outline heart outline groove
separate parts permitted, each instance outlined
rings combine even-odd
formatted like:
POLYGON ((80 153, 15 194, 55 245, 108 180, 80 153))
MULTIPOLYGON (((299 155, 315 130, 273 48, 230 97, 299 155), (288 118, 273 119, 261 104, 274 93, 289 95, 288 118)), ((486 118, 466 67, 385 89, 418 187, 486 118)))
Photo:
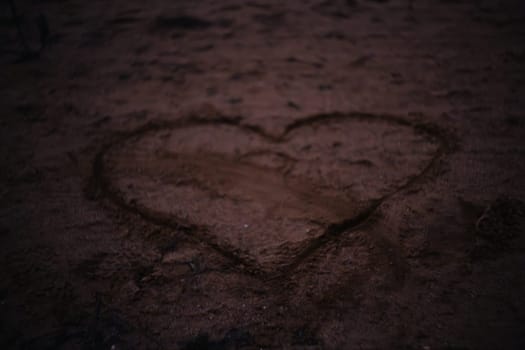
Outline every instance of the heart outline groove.
MULTIPOLYGON (((335 240, 345 232, 351 232, 363 227, 378 210, 385 201, 428 177, 438 169, 443 157, 453 151, 455 147, 454 137, 448 132, 432 124, 413 122, 394 115, 354 112, 321 114, 299 119, 287 125, 279 135, 269 134, 260 127, 242 123, 240 118, 219 117, 212 119, 187 118, 174 121, 153 121, 133 131, 119 134, 102 147, 95 157, 91 182, 95 187, 97 192, 122 209, 137 215, 148 222, 182 231, 199 241, 203 242, 242 268, 243 273, 266 276, 278 276, 289 273, 299 266, 303 261, 329 242, 335 240), (300 243, 294 251, 278 261, 270 261, 270 268, 240 249, 230 241, 220 239, 210 223, 198 224, 197 220, 172 213, 155 210, 136 200, 130 200, 122 186, 115 183, 112 174, 113 170, 108 162, 115 150, 126 149, 127 144, 141 141, 149 136, 164 133, 168 135, 163 137, 169 139, 171 133, 182 132, 191 136, 191 128, 197 129, 197 134, 207 127, 229 129, 263 139, 269 144, 286 146, 290 136, 301 130, 316 130, 331 124, 346 122, 378 125, 382 124, 392 128, 404 128, 411 131, 429 145, 435 146, 430 157, 420 166, 418 170, 405 177, 393 187, 367 199, 350 215, 330 219, 321 226, 320 233, 300 243)), ((215 164, 225 172, 225 176, 216 175, 214 186, 221 189, 231 172, 232 167, 225 157, 218 160, 207 157, 199 160, 191 152, 188 157, 183 157, 179 154, 162 154, 179 168, 188 169, 198 178, 202 169, 202 163, 215 164)), ((285 180, 281 180, 277 174, 281 174, 284 179, 288 178, 297 179, 295 175, 288 176, 285 172, 294 172, 285 166, 284 168, 270 169, 267 181, 263 179, 262 183, 278 184, 280 189, 294 186, 285 180)), ((297 211, 310 210, 300 204, 302 198, 308 201, 313 198, 299 193, 296 200, 288 200, 297 211)), ((279 160, 272 159, 269 164, 286 163, 287 158, 292 158, 280 149, 270 154, 279 160)), ((232 158, 232 164, 249 169, 255 165, 251 162, 238 161, 249 152, 241 152, 241 156, 232 158)), ((249 189, 258 199, 262 198, 260 189, 253 190, 254 181, 250 180, 247 184, 239 183, 237 187, 249 189)), ((174 141, 179 148, 184 143, 196 142, 189 138, 185 141, 174 141)), ((159 164, 167 164, 156 162, 150 170, 158 168, 159 164)), ((229 194, 228 190, 223 190, 219 197, 229 194)), ((256 164, 258 170, 269 167, 256 164)), ((359 166, 368 165, 363 160, 359 166)), ((204 147, 202 143, 193 147, 204 147)), ((148 159, 155 153, 148 153, 148 159)), ((321 155, 327 150, 320 149, 321 155)), ((258 244, 256 239, 251 245, 258 244)), ((337 196, 331 199, 337 200, 337 196)))

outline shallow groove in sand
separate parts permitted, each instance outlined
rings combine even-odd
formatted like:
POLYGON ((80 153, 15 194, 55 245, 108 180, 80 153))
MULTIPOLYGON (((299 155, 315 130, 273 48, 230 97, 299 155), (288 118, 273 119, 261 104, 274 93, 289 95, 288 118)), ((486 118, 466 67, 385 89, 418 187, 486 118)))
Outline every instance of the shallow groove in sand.
POLYGON ((181 230, 207 244, 236 264, 242 265, 245 272, 268 276, 279 276, 291 272, 316 251, 345 232, 357 229, 367 222, 384 201, 427 177, 438 167, 440 159, 455 148, 450 134, 435 126, 411 122, 396 116, 361 113, 333 113, 308 117, 289 124, 280 135, 272 135, 255 126, 243 125, 238 119, 190 120, 150 123, 132 132, 120 135, 103 147, 96 157, 93 170, 93 180, 104 195, 124 210, 137 214, 147 221, 181 230), (347 175, 334 180, 330 168, 347 175))

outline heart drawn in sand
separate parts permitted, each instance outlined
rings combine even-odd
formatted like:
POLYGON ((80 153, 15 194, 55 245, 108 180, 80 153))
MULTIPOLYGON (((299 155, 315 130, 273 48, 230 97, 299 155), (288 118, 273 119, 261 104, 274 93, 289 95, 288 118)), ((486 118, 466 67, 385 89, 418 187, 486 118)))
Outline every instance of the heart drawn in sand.
POLYGON ((140 214, 146 219, 160 224, 187 228, 189 232, 229 256, 261 272, 277 271, 290 264, 316 243, 339 230, 347 229, 363 220, 384 200, 407 186, 429 169, 442 152, 443 144, 432 128, 410 123, 400 118, 356 113, 315 116, 294 122, 281 135, 270 135, 255 127, 246 126, 232 120, 196 121, 148 125, 122 138, 105 148, 98 158, 97 172, 105 190, 120 206, 140 214))

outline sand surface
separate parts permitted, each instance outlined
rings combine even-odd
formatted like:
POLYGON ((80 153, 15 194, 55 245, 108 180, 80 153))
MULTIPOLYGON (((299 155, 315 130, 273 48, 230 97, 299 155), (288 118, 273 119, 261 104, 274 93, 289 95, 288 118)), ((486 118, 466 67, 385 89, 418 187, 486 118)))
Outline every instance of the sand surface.
POLYGON ((49 25, 48 45, 36 56, 24 56, 7 4, 1 3, 0 22, 0 349, 525 349, 525 6, 519 1, 396 1, 392 0, 274 1, 51 1, 15 1, 30 44, 36 34, 29 25, 37 14, 44 13, 49 25))

